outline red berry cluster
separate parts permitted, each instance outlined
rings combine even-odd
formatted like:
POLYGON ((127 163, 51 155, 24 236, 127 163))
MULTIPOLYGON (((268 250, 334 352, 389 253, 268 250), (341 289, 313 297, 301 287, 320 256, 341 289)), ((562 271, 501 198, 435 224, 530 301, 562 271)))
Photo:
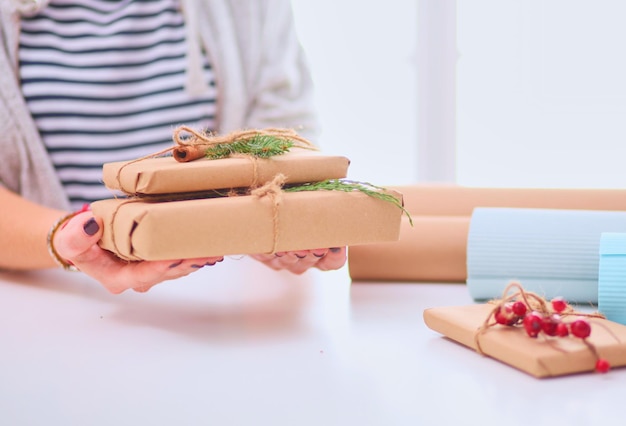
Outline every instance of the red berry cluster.
MULTIPOLYGON (((572 321, 565 321, 564 317, 570 315, 573 311, 566 301, 561 298, 556 298, 550 301, 551 310, 542 299, 538 306, 531 307, 528 298, 523 296, 522 300, 516 300, 512 298, 496 307, 492 314, 496 323, 508 326, 515 326, 521 324, 530 338, 537 338, 540 333, 553 337, 566 337, 571 335, 584 340, 591 335, 591 325, 587 319, 579 316, 572 321)), ((610 368, 609 362, 596 354, 597 360, 595 367, 595 371, 602 373, 608 372, 610 368)), ((585 341, 592 350, 596 350, 585 341)))

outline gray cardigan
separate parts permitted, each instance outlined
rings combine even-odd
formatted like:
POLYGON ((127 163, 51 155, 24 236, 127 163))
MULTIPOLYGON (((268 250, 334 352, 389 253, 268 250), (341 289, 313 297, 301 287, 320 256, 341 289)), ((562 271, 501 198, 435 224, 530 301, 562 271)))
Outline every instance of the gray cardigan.
MULTIPOLYGON (((272 127, 293 127, 309 138, 315 138, 317 123, 312 104, 312 84, 303 52, 297 39, 289 0, 181 0, 186 18, 189 63, 187 91, 201 90, 205 82, 199 80, 193 64, 202 47, 208 52, 215 74, 218 90, 217 132, 223 133, 238 129, 272 127)), ((30 200, 51 207, 68 210, 69 204, 20 90, 18 75, 18 49, 20 17, 46 6, 47 0, 0 0, 0 184, 30 200)))

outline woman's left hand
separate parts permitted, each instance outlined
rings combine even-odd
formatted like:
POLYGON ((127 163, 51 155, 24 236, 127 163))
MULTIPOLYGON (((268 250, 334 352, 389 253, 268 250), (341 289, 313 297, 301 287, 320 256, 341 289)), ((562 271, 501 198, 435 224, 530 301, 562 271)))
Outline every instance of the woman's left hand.
POLYGON ((333 248, 306 250, 287 252, 278 252, 274 254, 257 254, 251 256, 275 270, 287 270, 296 274, 301 274, 311 268, 316 268, 325 271, 339 269, 345 265, 347 258, 347 251, 345 246, 341 248, 333 248))

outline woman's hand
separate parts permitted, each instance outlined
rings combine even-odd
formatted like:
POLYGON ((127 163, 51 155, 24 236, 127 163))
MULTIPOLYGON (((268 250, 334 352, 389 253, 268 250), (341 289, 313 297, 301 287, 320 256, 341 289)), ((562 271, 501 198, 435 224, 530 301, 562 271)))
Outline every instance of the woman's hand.
POLYGON ((196 259, 161 261, 150 261, 130 262, 120 259, 111 253, 100 248, 97 243, 102 235, 103 224, 101 219, 94 216, 91 212, 87 211, 74 216, 55 234, 53 244, 58 254, 75 266, 81 271, 99 281, 111 293, 118 294, 128 289, 132 289, 139 292, 145 292, 155 285, 163 281, 174 279, 187 275, 205 266, 214 264, 222 261, 223 257, 211 257, 196 259))
POLYGON ((346 263, 346 247, 338 248, 318 249, 287 252, 278 252, 274 254, 259 254, 251 256, 275 270, 287 270, 296 274, 301 274, 313 267, 324 271, 340 269, 346 263))

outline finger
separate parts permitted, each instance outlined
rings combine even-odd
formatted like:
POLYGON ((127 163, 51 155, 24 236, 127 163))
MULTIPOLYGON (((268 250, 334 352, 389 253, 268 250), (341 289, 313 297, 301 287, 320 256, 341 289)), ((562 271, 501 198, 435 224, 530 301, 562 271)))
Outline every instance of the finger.
POLYGON ((312 255, 318 258, 323 258, 327 254, 329 250, 328 248, 323 248, 325 249, 318 249, 312 250, 310 251, 312 255))
POLYGON ((181 261, 129 262, 116 257, 111 253, 100 248, 97 243, 101 236, 103 225, 101 219, 94 217, 89 211, 73 217, 55 236, 54 244, 59 255, 73 263, 80 270, 96 279, 109 291, 115 295, 131 288, 144 292, 163 281, 179 278, 199 269, 191 265, 213 265, 223 260, 223 256, 217 256, 181 261))
POLYGON ((143 262, 139 262, 135 264, 135 269, 131 274, 141 274, 141 278, 134 283, 132 289, 138 292, 146 292, 156 285, 164 281, 176 279, 190 274, 206 266, 213 266, 224 260, 222 255, 217 257, 211 257, 181 260, 175 261, 143 262))
POLYGON ((295 274, 302 274, 316 264, 320 258, 314 255, 308 250, 304 251, 300 251, 292 252, 282 257, 276 259, 274 262, 279 265, 282 269, 286 269, 295 274))
MULTIPOLYGON (((99 280, 111 293, 118 294, 128 289, 132 289, 139 292, 146 292, 156 285, 162 282, 175 279, 180 278, 189 274, 197 269, 191 268, 191 263, 181 260, 124 262, 118 259, 115 263, 107 267, 111 271, 103 278, 99 280)), ((94 267, 93 271, 90 270, 94 276, 102 276, 102 269, 91 264, 86 267, 94 267)))
POLYGON ((53 243, 57 252, 61 257, 70 261, 78 267, 80 263, 87 261, 94 256, 92 249, 97 243, 101 237, 102 233, 102 223, 101 219, 94 217, 92 213, 87 211, 78 214, 67 222, 55 235, 53 243))
POLYGON ((261 262, 266 263, 271 261, 277 257, 280 257, 284 255, 284 253, 278 253, 272 254, 263 253, 259 254, 252 254, 249 256, 261 262))
POLYGON ((339 269, 344 266, 347 260, 347 247, 342 247, 340 248, 333 248, 329 249, 326 255, 318 261, 315 267, 323 271, 335 270, 339 269))

